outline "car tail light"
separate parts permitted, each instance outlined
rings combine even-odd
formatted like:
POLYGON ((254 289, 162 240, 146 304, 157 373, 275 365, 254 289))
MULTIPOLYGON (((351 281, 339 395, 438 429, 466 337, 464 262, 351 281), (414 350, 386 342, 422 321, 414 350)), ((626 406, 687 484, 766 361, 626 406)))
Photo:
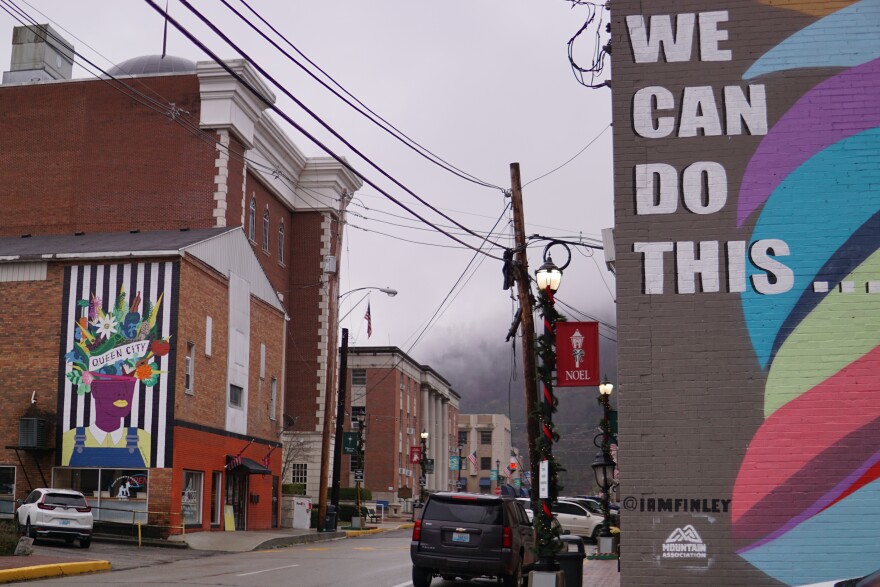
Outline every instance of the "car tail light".
POLYGON ((77 507, 76 509, 78 512, 87 513, 91 511, 91 506, 88 506, 88 505, 84 507, 77 507))
POLYGON ((416 520, 413 527, 412 540, 415 541, 419 541, 421 532, 421 520, 416 520))
POLYGON ((512 531, 510 527, 503 527, 502 532, 502 548, 512 548, 512 531))
POLYGON ((41 502, 37 504, 37 508, 44 510, 53 510, 57 507, 55 505, 47 504, 41 502))

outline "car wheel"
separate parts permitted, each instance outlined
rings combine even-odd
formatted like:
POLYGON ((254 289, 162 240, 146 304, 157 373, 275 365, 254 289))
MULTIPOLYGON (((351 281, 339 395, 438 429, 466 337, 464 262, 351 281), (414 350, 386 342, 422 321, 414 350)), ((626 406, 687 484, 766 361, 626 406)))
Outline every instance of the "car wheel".
POLYGON ((429 569, 413 566, 412 573, 412 579, 413 587, 428 587, 432 581, 433 573, 429 569))
POLYGON ((88 549, 90 546, 91 542, 91 538, 85 538, 79 540, 79 544, 80 548, 84 549, 88 549))
POLYGON ((25 531, 25 535, 33 539, 36 539, 36 529, 31 526, 30 519, 28 518, 26 522, 25 531))
POLYGON ((520 562, 517 566, 513 574, 503 577, 501 582, 504 587, 522 587, 522 566, 520 562))

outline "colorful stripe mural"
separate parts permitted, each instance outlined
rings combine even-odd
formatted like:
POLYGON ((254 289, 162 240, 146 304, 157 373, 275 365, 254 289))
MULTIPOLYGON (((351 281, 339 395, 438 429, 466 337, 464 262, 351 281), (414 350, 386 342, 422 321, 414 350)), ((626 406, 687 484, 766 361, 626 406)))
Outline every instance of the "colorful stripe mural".
POLYGON ((622 506, 631 513, 624 523, 622 585, 810 585, 865 576, 880 569, 880 0, 617 0, 612 4, 616 262, 617 266, 622 506))

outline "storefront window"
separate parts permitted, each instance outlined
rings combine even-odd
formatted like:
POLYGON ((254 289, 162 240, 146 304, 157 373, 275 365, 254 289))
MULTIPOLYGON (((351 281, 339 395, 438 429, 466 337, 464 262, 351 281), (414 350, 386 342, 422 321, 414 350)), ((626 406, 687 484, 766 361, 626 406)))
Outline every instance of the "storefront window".
POLYGON ((182 509, 181 511, 184 525, 201 525, 202 517, 201 512, 203 481, 203 472, 184 471, 182 497, 182 509))
POLYGON ((148 472, 144 469, 101 469, 57 468, 54 472, 53 487, 74 489, 83 493, 92 507, 94 520, 133 524, 138 522, 147 523, 148 472))
POLYGON ((15 486, 15 466, 0 466, 0 517, 8 517, 12 515, 14 510, 15 486))

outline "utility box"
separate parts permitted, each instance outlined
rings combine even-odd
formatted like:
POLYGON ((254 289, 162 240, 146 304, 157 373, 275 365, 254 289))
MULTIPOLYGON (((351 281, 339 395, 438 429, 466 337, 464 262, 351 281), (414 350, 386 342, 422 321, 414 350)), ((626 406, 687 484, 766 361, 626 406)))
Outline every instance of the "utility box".
POLYGON ((22 417, 19 423, 19 440, 18 445, 21 448, 40 449, 46 448, 46 420, 38 418, 22 417))
POLYGON ((309 529, 311 521, 311 513, 312 505, 310 499, 302 497, 294 497, 293 518, 293 528, 300 529, 309 529))

